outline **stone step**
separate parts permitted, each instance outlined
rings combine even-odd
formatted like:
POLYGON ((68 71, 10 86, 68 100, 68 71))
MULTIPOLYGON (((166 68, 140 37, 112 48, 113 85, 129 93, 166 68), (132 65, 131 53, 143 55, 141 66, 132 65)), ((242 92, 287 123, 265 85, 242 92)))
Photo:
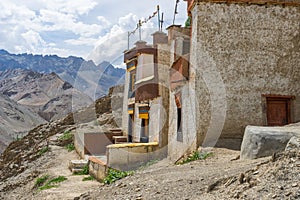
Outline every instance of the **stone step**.
POLYGON ((73 170, 79 170, 79 171, 83 169, 88 163, 88 160, 70 160, 69 163, 69 168, 73 173, 73 170))
POLYGON ((122 133, 123 132, 122 129, 110 129, 110 132, 115 133, 122 133))
POLYGON ((113 139, 115 144, 125 143, 129 142, 127 140, 127 136, 113 136, 113 139))

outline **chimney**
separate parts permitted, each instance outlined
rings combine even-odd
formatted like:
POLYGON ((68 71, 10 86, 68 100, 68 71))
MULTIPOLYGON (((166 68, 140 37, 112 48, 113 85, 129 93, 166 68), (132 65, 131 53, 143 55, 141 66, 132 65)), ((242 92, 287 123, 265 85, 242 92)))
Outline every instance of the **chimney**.
POLYGON ((167 44, 168 42, 168 37, 165 33, 160 31, 156 31, 156 32, 152 34, 153 38, 153 45, 155 46, 157 44, 167 44))
POLYGON ((146 43, 148 42, 140 40, 135 43, 136 47, 136 49, 141 49, 146 47, 146 43))

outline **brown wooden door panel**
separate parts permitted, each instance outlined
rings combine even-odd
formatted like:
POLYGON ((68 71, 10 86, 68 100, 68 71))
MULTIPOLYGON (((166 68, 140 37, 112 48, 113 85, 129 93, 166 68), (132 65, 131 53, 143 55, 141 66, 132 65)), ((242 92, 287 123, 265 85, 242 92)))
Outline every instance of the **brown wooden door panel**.
POLYGON ((285 125, 289 123, 289 100, 287 99, 278 99, 276 100, 271 99, 267 100, 267 117, 268 125, 271 126, 281 126, 285 125))

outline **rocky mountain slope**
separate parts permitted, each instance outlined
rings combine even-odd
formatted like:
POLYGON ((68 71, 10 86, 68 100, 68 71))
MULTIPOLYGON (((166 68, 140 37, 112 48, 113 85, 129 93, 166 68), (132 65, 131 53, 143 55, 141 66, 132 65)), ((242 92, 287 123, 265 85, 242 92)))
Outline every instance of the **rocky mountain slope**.
POLYGON ((7 69, 9 70, 0 71, 0 92, 20 104, 29 107, 37 113, 43 118, 48 121, 61 118, 69 113, 69 112, 74 111, 81 107, 89 105, 92 103, 92 99, 86 95, 76 89, 70 84, 64 81, 53 72, 49 74, 44 74, 25 69, 7 69))
MULTIPOLYGON (((40 125, 29 131, 27 135, 9 144, 9 145, 2 154, 0 158, 0 200, 1 198, 1 193, 10 191, 27 183, 40 174, 33 170, 36 165, 35 161, 42 157, 42 150, 49 147, 51 142, 49 142, 51 137, 56 135, 60 135, 66 131, 76 130, 81 128, 82 126, 86 126, 86 123, 91 122, 92 125, 95 120, 99 120, 99 124, 97 123, 93 126, 94 131, 102 130, 103 120, 106 124, 110 123, 110 127, 117 128, 118 118, 121 114, 119 113, 113 114, 114 106, 120 104, 122 101, 123 87, 121 86, 110 89, 110 94, 95 101, 95 103, 74 113, 70 113, 63 118, 51 121, 52 122, 40 125)), ((119 112, 116 108, 115 112, 119 112)))
POLYGON ((61 77, 64 81, 68 82, 76 88, 89 96, 94 99, 96 99, 107 94, 109 88, 115 85, 123 83, 124 79, 125 69, 116 68, 107 62, 103 62, 96 66, 93 61, 86 61, 82 58, 71 56, 64 58, 59 57, 55 55, 48 55, 44 56, 40 55, 24 54, 11 54, 4 50, 0 50, 0 71, 4 71, 10 69, 30 69, 30 70, 42 73, 49 73, 54 72, 61 77))
POLYGON ((0 154, 4 150, 7 145, 12 141, 21 138, 30 130, 40 124, 47 122, 37 114, 25 106, 21 105, 10 99, 4 95, 0 94, 0 154))

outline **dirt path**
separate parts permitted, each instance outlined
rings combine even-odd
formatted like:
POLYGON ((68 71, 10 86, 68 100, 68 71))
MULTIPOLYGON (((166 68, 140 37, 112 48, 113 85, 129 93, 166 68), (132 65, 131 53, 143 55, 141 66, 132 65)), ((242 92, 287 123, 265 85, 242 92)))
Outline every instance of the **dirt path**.
POLYGON ((38 170, 40 173, 39 177, 46 174, 53 178, 60 176, 64 176, 68 179, 62 182, 61 182, 57 188, 53 188, 45 190, 39 191, 37 189, 33 189, 35 182, 36 178, 32 181, 25 185, 14 190, 10 191, 1 198, 10 200, 17 199, 27 199, 40 200, 73 199, 77 196, 87 191, 92 188, 99 188, 100 183, 96 181, 82 181, 83 177, 87 176, 78 176, 72 175, 71 171, 68 168, 68 164, 69 160, 78 159, 79 158, 75 151, 69 152, 62 147, 55 146, 51 146, 51 152, 47 152, 41 159, 37 160, 35 164, 31 169, 31 171, 38 170))

